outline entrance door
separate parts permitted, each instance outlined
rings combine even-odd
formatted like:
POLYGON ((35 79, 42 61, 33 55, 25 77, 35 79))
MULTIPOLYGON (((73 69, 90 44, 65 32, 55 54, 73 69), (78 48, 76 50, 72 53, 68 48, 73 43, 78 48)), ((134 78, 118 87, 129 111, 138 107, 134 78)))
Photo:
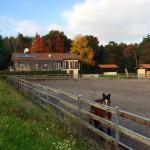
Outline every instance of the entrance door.
POLYGON ((73 70, 69 70, 69 74, 72 79, 73 77, 73 70))

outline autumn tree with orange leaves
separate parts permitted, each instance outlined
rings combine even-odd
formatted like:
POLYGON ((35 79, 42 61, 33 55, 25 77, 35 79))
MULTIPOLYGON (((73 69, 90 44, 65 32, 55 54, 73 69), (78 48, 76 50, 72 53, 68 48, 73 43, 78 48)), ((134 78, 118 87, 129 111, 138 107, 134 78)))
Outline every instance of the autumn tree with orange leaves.
POLYGON ((91 47, 88 46, 88 41, 86 37, 81 35, 77 35, 79 36, 76 36, 74 40, 73 40, 71 44, 72 46, 70 50, 71 53, 77 53, 79 57, 79 58, 82 62, 83 63, 89 65, 94 65, 95 63, 93 59, 94 57, 94 53, 91 47))
POLYGON ((45 53, 49 52, 49 49, 46 45, 42 37, 39 36, 41 35, 36 34, 35 38, 33 39, 32 46, 30 48, 30 53, 45 53))
POLYGON ((70 48, 71 42, 71 40, 67 38, 67 37, 63 32, 55 30, 50 31, 48 34, 47 34, 43 36, 43 38, 47 46, 49 47, 50 51, 50 52, 57 53, 61 53, 68 52, 70 48))

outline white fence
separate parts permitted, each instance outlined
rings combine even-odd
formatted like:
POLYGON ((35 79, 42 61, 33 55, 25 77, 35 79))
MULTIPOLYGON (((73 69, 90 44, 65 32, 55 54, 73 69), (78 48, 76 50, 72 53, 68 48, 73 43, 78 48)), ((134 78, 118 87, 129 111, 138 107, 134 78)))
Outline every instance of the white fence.
POLYGON ((120 134, 122 134, 141 143, 150 147, 150 138, 144 136, 140 134, 128 129, 124 127, 119 124, 119 118, 122 117, 128 118, 128 119, 143 125, 150 127, 150 119, 148 118, 142 117, 126 111, 120 110, 117 106, 116 108, 102 105, 103 104, 96 103, 91 101, 87 98, 82 97, 84 96, 78 95, 73 95, 64 91, 60 89, 54 89, 46 86, 46 87, 39 84, 35 84, 34 82, 28 81, 27 80, 16 77, 9 77, 8 79, 11 84, 13 85, 25 94, 25 95, 29 95, 34 101, 45 109, 49 111, 52 111, 50 110, 49 105, 55 107, 58 111, 60 115, 59 115, 62 121, 63 119, 63 115, 64 113, 70 116, 79 120, 84 126, 92 131, 92 132, 97 134, 106 140, 111 144, 109 145, 114 145, 115 149, 117 150, 122 148, 123 149, 132 149, 127 145, 121 142, 120 139, 120 134), (94 106, 100 109, 106 110, 107 111, 111 113, 115 116, 115 122, 110 121, 100 117, 91 113, 86 109, 91 106, 94 106), (97 129, 93 126, 89 124, 88 118, 92 118, 108 126, 115 131, 115 137, 110 136, 107 134, 97 129))

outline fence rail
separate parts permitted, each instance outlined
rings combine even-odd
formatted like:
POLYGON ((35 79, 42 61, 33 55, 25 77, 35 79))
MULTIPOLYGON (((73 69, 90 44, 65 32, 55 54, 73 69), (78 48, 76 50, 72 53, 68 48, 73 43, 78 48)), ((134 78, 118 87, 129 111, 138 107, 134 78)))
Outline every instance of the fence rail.
POLYGON ((64 113, 72 117, 76 118, 89 129, 93 132, 99 135, 111 143, 115 145, 116 149, 122 148, 127 149, 132 149, 127 145, 121 142, 119 134, 123 134, 141 143, 150 147, 150 138, 147 137, 133 131, 124 127, 119 124, 119 118, 120 116, 141 124, 145 126, 150 127, 150 119, 125 111, 113 107, 105 106, 101 104, 90 101, 89 99, 84 97, 80 95, 74 95, 66 92, 60 89, 56 89, 41 85, 30 81, 30 82, 24 79, 17 77, 8 77, 9 82, 10 82, 17 88, 26 94, 31 96, 35 102, 42 106, 46 110, 50 111, 49 105, 50 105, 56 108, 60 111, 61 120, 63 120, 63 116, 62 113, 64 113), (100 117, 90 112, 82 106, 85 105, 97 107, 97 108, 102 109, 111 113, 115 115, 115 122, 110 121, 100 117), (115 130, 115 137, 110 136, 94 127, 94 126, 90 125, 88 121, 83 118, 92 118, 106 125, 115 130))
POLYGON ((22 78, 24 78, 30 80, 44 80, 42 79, 47 80, 45 79, 49 80, 53 80, 66 79, 72 79, 76 78, 75 79, 79 78, 86 79, 92 78, 107 79, 107 78, 114 79, 150 79, 150 75, 145 76, 136 74, 137 73, 129 73, 128 76, 124 73, 119 73, 115 75, 111 75, 95 74, 74 74, 73 76, 69 74, 45 74, 41 75, 43 74, 31 75, 8 75, 11 76, 16 76, 22 78))
MULTIPOLYGON (((16 76, 14 77, 24 78, 30 80, 35 80, 33 79, 37 80, 48 79, 46 80, 53 79, 71 79, 74 77, 69 74, 47 74, 39 75, 41 74, 38 75, 15 75, 16 76)), ((10 75, 10 76, 14 76, 14 75, 10 75)), ((77 74, 76 76, 78 77, 77 74)))

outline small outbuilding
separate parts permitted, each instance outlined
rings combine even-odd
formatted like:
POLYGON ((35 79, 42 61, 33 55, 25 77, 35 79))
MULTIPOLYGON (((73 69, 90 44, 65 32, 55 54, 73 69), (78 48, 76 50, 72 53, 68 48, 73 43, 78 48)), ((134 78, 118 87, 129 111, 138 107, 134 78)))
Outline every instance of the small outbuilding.
POLYGON ((139 68, 137 70, 138 78, 150 78, 150 64, 141 64, 137 67, 139 68))
POLYGON ((115 64, 100 64, 97 66, 100 71, 100 73, 104 75, 108 75, 112 76, 113 75, 117 75, 118 73, 118 71, 119 67, 115 64))

